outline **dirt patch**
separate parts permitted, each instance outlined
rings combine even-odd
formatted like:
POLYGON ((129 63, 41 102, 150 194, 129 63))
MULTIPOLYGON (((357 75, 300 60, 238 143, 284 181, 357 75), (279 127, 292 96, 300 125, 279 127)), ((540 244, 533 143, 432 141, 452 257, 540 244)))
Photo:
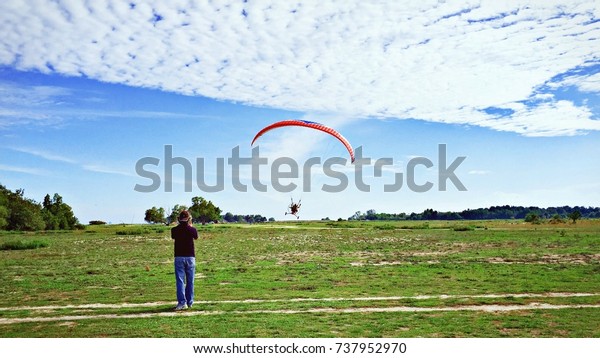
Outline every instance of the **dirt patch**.
POLYGON ((382 260, 382 254, 367 252, 362 252, 357 255, 353 252, 353 257, 357 257, 360 261, 355 261, 350 263, 351 266, 383 266, 406 265, 412 265, 416 263, 420 263, 435 264, 441 262, 435 258, 456 253, 458 252, 453 250, 446 251, 421 251, 405 252, 400 255, 397 260, 382 260), (431 258, 430 260, 424 261, 415 261, 414 258, 418 258, 431 258))
MULTIPOLYGON (((386 266, 407 265, 411 265, 415 264, 415 262, 409 261, 381 261, 379 262, 372 263, 354 262, 350 263, 351 266, 386 266)), ((420 263, 435 264, 440 263, 440 261, 438 260, 427 260, 429 261, 418 262, 420 263)))
POLYGON ((600 262, 600 254, 567 254, 563 255, 555 254, 550 254, 546 255, 530 255, 523 258, 492 257, 485 259, 485 262, 496 264, 537 264, 535 265, 544 264, 559 264, 582 265, 596 264, 600 262))
POLYGON ((78 325, 78 323, 77 322, 67 321, 65 322, 63 322, 59 324, 59 326, 74 327, 78 325))
POLYGON ((410 237, 406 236, 408 237, 378 237, 368 238, 361 240, 362 242, 377 243, 395 243, 399 242, 402 243, 406 243, 416 241, 420 241, 420 239, 418 238, 410 237))

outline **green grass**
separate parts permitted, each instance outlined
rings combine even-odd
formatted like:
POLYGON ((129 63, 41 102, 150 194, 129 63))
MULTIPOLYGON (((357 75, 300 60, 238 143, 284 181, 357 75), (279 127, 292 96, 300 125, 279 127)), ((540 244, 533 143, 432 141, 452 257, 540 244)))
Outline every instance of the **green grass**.
POLYGON ((208 315, 161 317, 174 307, 173 247, 168 227, 145 225, 104 225, 73 232, 0 233, 0 247, 47 243, 36 250, 0 250, 0 319, 47 317, 143 314, 149 317, 131 318, 97 318, 67 321, 28 322, 3 324, 0 337, 448 337, 600 337, 600 308, 572 308, 556 310, 528 310, 504 312, 453 311, 443 312, 262 313, 256 311, 381 308, 402 306, 415 307, 457 307, 469 305, 526 305, 537 303, 568 305, 600 305, 600 220, 583 220, 575 224, 525 224, 521 221, 500 220, 471 222, 310 222, 300 221, 245 225, 235 224, 198 227, 201 238, 196 244, 197 260, 196 300, 211 302, 195 305, 194 312, 226 312, 208 315), (545 294, 558 292, 594 293, 599 295, 584 297, 509 297, 521 293, 545 294), (483 294, 509 294, 498 298, 459 297, 416 299, 410 297, 421 295, 479 295, 483 294), (339 301, 317 300, 325 298, 383 297, 406 297, 393 300, 339 301), (155 306, 111 307, 76 307, 89 304, 149 303, 158 302, 155 306), (252 303, 222 301, 247 299, 270 300, 252 303), (59 306, 55 309, 34 310, 40 306, 59 306), (298 298, 316 299, 311 301, 285 301, 298 298))

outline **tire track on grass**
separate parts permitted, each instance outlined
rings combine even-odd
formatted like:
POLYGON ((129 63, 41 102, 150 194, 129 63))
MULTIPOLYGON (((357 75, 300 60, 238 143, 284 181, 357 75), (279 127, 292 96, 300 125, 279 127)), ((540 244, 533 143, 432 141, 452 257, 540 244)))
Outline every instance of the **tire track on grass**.
MULTIPOLYGON (((554 298, 587 297, 600 296, 600 293, 579 293, 557 292, 555 293, 519 293, 461 295, 426 295, 404 296, 389 296, 355 297, 323 298, 300 298, 278 299, 247 299, 241 300, 195 301, 194 304, 249 304, 272 303, 324 302, 365 301, 381 301, 404 300, 410 299, 415 300, 440 299, 441 300, 451 299, 474 298, 554 298)), ((95 304, 67 305, 60 306, 56 305, 36 306, 0 307, 0 311, 41 310, 76 309, 126 308, 153 307, 175 304, 172 302, 160 301, 158 302, 136 303, 106 304, 99 303, 95 304)))
MULTIPOLYGON (((330 313, 335 314, 408 312, 412 313, 419 312, 423 313, 434 312, 467 311, 492 312, 504 312, 530 310, 548 310, 594 308, 600 308, 600 304, 578 304, 568 305, 562 304, 530 303, 523 305, 512 305, 492 304, 439 307, 420 307, 402 306, 380 307, 340 308, 324 308, 256 310, 241 310, 225 311, 221 310, 203 311, 192 310, 172 312, 161 312, 126 314, 69 315, 63 315, 48 317, 0 318, 0 325, 35 322, 76 321, 94 319, 120 319, 195 316, 236 315, 269 314, 301 314, 330 313)), ((224 304, 228 303, 241 304, 268 303, 317 302, 364 301, 384 301, 410 299, 420 300, 431 299, 476 298, 543 298, 600 296, 600 293, 546 293, 542 294, 526 293, 519 294, 491 294, 469 295, 429 295, 407 296, 361 297, 337 298, 306 298, 284 299, 259 299, 208 301, 197 301, 196 304, 224 304)), ((173 302, 149 302, 147 303, 94 304, 55 306, 28 306, 0 308, 0 311, 74 309, 123 308, 168 306, 173 302)))
POLYGON ((349 313, 379 313, 402 312, 418 313, 437 312, 462 311, 501 312, 532 310, 551 310, 570 309, 593 308, 600 308, 600 304, 594 305, 556 305, 540 303, 532 303, 525 305, 479 305, 452 307, 413 307, 405 306, 373 308, 374 307, 362 308, 319 308, 300 310, 261 310, 239 311, 186 311, 132 314, 108 314, 76 316, 40 317, 10 318, 0 319, 0 325, 33 322, 74 321, 94 319, 121 319, 144 318, 194 316, 235 315, 276 314, 303 314, 326 313, 338 314, 349 313))

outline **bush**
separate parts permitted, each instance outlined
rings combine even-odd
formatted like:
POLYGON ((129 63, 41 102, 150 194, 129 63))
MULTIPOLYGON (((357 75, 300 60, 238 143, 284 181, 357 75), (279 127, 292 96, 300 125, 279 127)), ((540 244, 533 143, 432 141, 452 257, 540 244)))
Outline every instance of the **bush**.
POLYGON ((20 240, 16 241, 10 241, 0 245, 0 250, 22 250, 42 248, 48 246, 47 242, 37 240, 26 242, 20 240))
POLYGON ((564 223, 565 221, 559 214, 555 214, 549 221, 550 224, 557 224, 564 223))
POLYGON ((541 223, 541 219, 539 215, 538 214, 533 212, 529 212, 526 216, 524 220, 526 222, 528 222, 534 224, 539 224, 541 223))
POLYGON ((132 230, 124 230, 116 231, 116 235, 142 235, 143 233, 141 229, 134 229, 132 230))
POLYGON ((470 231, 474 230, 474 227, 470 226, 458 226, 453 228, 454 231, 470 231))
POLYGON ((396 228, 396 226, 389 224, 384 224, 382 225, 378 225, 374 226, 375 229, 384 230, 395 230, 396 228))

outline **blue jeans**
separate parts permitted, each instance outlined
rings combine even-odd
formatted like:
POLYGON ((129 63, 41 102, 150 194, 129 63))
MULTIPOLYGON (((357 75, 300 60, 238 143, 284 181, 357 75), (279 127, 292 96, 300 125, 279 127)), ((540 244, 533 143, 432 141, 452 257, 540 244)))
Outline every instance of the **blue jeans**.
POLYGON ((195 262, 195 257, 175 257, 174 261, 176 281, 176 288, 178 305, 184 305, 191 306, 194 301, 194 288, 195 262), (184 278, 185 280, 185 286, 184 283, 184 278))

